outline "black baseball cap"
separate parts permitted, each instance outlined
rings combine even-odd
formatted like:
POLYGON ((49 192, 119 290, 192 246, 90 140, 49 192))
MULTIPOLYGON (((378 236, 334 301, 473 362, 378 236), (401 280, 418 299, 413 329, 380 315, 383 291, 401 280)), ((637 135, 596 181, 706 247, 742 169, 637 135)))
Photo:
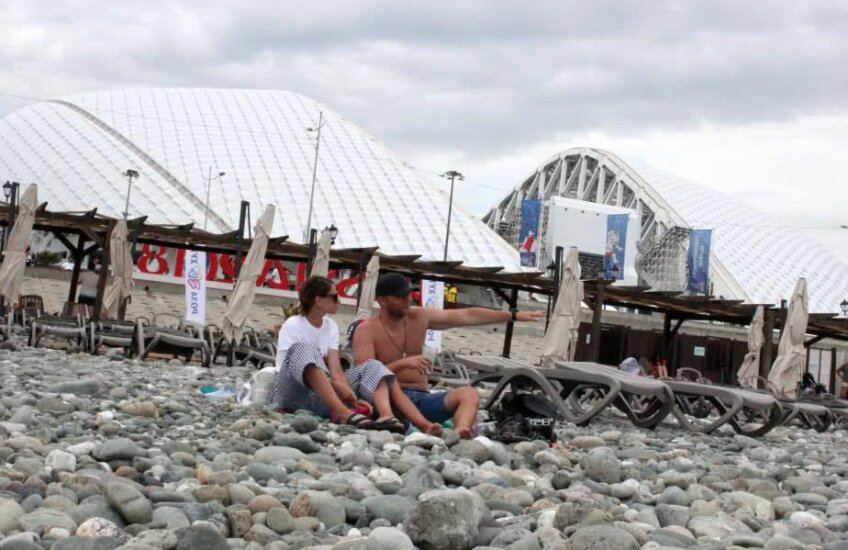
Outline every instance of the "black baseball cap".
POLYGON ((394 273, 388 273, 379 277, 376 287, 375 297, 388 296, 404 296, 417 289, 411 286, 408 280, 400 274, 394 273))

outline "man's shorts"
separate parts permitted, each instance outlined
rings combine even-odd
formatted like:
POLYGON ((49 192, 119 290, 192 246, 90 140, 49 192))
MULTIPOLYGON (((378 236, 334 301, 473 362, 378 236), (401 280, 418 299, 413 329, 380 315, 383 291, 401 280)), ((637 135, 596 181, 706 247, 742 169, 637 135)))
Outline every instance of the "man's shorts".
POLYGON ((452 413, 446 408, 445 403, 446 392, 434 392, 410 388, 403 388, 403 391, 426 419, 432 422, 441 423, 452 418, 452 413))

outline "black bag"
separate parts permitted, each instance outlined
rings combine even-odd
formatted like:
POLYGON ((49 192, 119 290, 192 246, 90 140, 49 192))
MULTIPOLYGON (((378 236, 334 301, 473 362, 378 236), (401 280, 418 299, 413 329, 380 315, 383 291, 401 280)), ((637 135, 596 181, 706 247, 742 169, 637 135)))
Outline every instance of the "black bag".
POLYGON ((504 394, 500 402, 491 412, 492 417, 496 424, 493 439, 507 444, 523 441, 544 440, 550 443, 556 442, 555 428, 557 413, 557 407, 552 401, 539 395, 525 392, 511 392, 504 394))

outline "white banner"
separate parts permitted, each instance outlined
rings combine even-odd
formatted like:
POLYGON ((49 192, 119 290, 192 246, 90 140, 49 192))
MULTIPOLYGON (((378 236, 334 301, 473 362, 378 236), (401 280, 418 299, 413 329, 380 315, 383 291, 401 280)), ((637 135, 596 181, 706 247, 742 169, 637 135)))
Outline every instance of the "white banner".
POLYGON ((184 261, 185 295, 186 308, 185 311, 185 321, 205 325, 206 279, 206 253, 202 251, 186 250, 184 261))
MULTIPOLYGON (((421 301, 423 307, 432 307, 442 309, 444 302, 444 283, 437 281, 421 280, 421 301)), ((424 345, 429 347, 437 353, 441 352, 441 331, 427 329, 424 345)))

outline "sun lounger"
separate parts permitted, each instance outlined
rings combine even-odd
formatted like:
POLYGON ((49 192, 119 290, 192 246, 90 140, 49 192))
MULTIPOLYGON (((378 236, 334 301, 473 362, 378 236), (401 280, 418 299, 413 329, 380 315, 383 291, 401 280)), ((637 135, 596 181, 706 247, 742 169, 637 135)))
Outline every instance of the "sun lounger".
POLYGON ((625 414, 635 426, 650 429, 655 427, 670 413, 673 406, 673 394, 666 384, 653 379, 629 376, 615 369, 594 363, 558 362, 555 368, 534 368, 506 359, 482 359, 473 355, 476 365, 491 370, 479 374, 471 384, 476 386, 486 382, 497 382, 485 405, 486 409, 492 407, 507 388, 528 387, 540 390, 556 404, 561 416, 570 422, 582 426, 586 425, 608 406, 613 405, 625 414))
POLYGON ((848 429, 848 400, 839 399, 830 394, 823 394, 819 395, 813 395, 801 396, 797 401, 826 407, 831 412, 834 427, 841 429, 848 429))
POLYGON ((90 352, 96 355, 101 347, 116 348, 122 348, 126 356, 131 356, 136 352, 138 335, 139 331, 150 324, 146 318, 140 317, 133 321, 103 320, 91 323, 89 328, 90 352))
POLYGON ((737 433, 753 437, 762 436, 781 424, 784 416, 784 410, 780 401, 765 393, 719 385, 679 380, 664 380, 675 394, 675 406, 672 414, 681 426, 695 432, 710 433, 724 424, 730 425, 737 433))
POLYGON ((216 362, 219 357, 225 357, 227 366, 242 366, 250 364, 260 369, 267 364, 273 365, 276 361, 276 342, 273 334, 261 334, 249 327, 244 327, 240 341, 234 343, 225 339, 220 328, 215 325, 211 324, 204 328, 204 337, 209 344, 212 355, 212 363, 216 362))
POLYGON ((32 319, 29 327, 30 331, 28 343, 31 347, 38 347, 44 337, 48 337, 66 340, 81 349, 86 349, 88 344, 87 333, 87 329, 85 324, 79 315, 72 317, 64 317, 44 315, 32 319))
POLYGON ((211 364, 211 352, 209 344, 197 330, 185 325, 180 321, 176 327, 166 327, 155 324, 156 315, 153 324, 141 327, 137 331, 137 347, 139 359, 144 359, 152 352, 170 354, 176 357, 185 356, 187 361, 191 360, 195 352, 199 352, 202 366, 207 367, 211 364))

